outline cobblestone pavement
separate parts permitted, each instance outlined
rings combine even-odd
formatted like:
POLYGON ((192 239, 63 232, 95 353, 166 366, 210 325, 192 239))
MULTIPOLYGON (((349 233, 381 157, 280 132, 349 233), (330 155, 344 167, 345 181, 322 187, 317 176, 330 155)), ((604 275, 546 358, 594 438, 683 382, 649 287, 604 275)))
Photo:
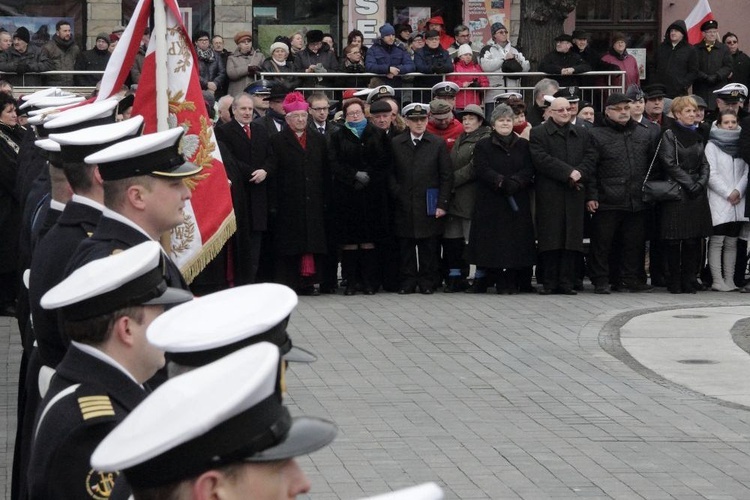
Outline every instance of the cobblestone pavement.
MULTIPOLYGON (((310 498, 348 500, 433 480, 442 486, 447 498, 470 499, 617 498, 750 499, 750 408, 718 400, 664 379, 655 369, 642 367, 619 343, 619 329, 630 319, 658 309, 750 305, 750 295, 705 292, 694 295, 672 295, 665 293, 595 295, 589 291, 575 297, 522 295, 513 296, 452 294, 305 297, 292 317, 290 331, 296 344, 313 350, 319 357, 315 364, 290 367, 288 403, 294 413, 326 417, 339 424, 340 434, 331 446, 299 461, 313 483, 310 498)), ((4 458, 0 463, 0 490, 8 491, 12 457, 19 344, 15 321, 0 317, 2 405, 4 458)))

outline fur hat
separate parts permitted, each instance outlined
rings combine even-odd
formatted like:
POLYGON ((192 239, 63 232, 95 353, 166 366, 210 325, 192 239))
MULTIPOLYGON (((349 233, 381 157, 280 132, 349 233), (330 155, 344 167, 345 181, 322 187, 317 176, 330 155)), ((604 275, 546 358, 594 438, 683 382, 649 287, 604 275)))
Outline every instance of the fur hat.
POLYGON ((289 48, 288 45, 283 42, 277 41, 279 42, 275 42, 271 45, 269 50, 270 54, 274 54, 273 53, 276 49, 280 49, 284 50, 287 54, 288 56, 289 52, 289 48))
POLYGON ((297 91, 288 94, 285 98, 283 104, 283 108, 286 113, 291 113, 297 111, 308 111, 309 105, 302 94, 297 91))
POLYGON ((464 44, 460 45, 457 51, 457 56, 459 57, 466 54, 472 55, 473 53, 471 46, 468 44, 464 44))
POLYGON ((314 43, 323 41, 323 32, 320 30, 309 30, 306 35, 306 42, 308 45, 314 43))

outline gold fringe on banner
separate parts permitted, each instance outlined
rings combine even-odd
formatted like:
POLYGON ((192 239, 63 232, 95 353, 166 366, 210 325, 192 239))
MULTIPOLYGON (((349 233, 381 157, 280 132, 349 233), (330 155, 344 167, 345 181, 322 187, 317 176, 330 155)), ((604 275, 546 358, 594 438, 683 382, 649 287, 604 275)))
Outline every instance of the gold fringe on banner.
POLYGON ((234 211, 232 211, 212 237, 206 242, 204 242, 200 252, 196 257, 181 269, 182 274, 188 284, 192 283, 195 278, 218 254, 229 239, 236 231, 237 227, 234 211))

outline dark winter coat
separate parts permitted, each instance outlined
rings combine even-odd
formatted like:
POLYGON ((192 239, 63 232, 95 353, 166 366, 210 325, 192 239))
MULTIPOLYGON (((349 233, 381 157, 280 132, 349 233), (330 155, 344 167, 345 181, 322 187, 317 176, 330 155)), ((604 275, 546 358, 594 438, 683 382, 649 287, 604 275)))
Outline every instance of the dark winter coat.
MULTIPOLYGON (((286 73, 295 72, 291 60, 287 60, 285 65, 282 66, 277 64, 272 57, 267 57, 261 65, 261 71, 266 72, 270 72, 282 74, 286 73)), ((295 77, 287 76, 266 76, 265 78, 270 81, 284 81, 289 88, 297 88, 300 84, 300 79, 295 77)))
MULTIPOLYGON (((741 122, 740 143, 740 156, 746 163, 750 164, 750 117, 746 117, 741 122)), ((745 203, 745 217, 750 217, 750 203, 745 203)), ((750 182, 750 170, 748 176, 750 182)))
POLYGON ((18 127, 12 128, 0 123, 0 226, 3 234, 0 240, 0 273, 15 272, 19 256, 18 250, 20 227, 22 215, 19 201, 16 196, 17 160, 22 138, 23 128, 18 127))
POLYGON ((294 131, 287 128, 271 137, 271 144, 275 165, 273 169, 276 174, 276 194, 273 206, 276 213, 274 228, 274 244, 277 255, 291 256, 309 253, 326 254, 326 231, 324 221, 326 211, 329 203, 330 177, 325 140, 321 134, 306 132, 306 149, 303 149, 294 131))
POLYGON ((716 95, 712 92, 722 87, 728 83, 728 78, 732 71, 732 59, 728 49, 724 44, 717 42, 709 52, 704 39, 695 45, 698 62, 698 71, 697 76, 693 84, 693 93, 703 98, 708 105, 708 109, 712 110, 716 108, 716 95))
POLYGON ((48 71, 53 69, 52 61, 36 46, 30 44, 24 54, 19 53, 14 47, 0 53, 0 71, 7 72, 18 72, 18 75, 3 75, 3 78, 7 80, 14 86, 42 86, 42 75, 24 75, 21 73, 32 72, 41 72, 48 71))
POLYGON ((583 60, 579 54, 575 53, 571 50, 565 53, 554 50, 543 57, 539 65, 538 70, 555 76, 554 77, 561 87, 576 86, 580 86, 581 79, 579 75, 592 70, 591 66, 583 60), (561 75, 561 71, 565 68, 574 68, 574 74, 565 76, 561 75))
POLYGON ((361 57, 361 62, 357 63, 353 63, 344 56, 339 60, 339 67, 338 71, 340 72, 354 74, 349 78, 338 78, 336 86, 338 87, 353 88, 359 88, 366 87, 371 77, 369 76, 354 76, 357 74, 366 72, 365 65, 365 58, 361 57))
MULTIPOLYGON (((293 67, 294 71, 304 73, 310 66, 314 66, 320 64, 328 72, 338 72, 338 61, 334 52, 330 50, 327 44, 323 44, 318 52, 314 53, 307 47, 296 54, 294 58, 293 67)), ((330 79, 319 80, 318 78, 306 77, 299 77, 300 85, 307 87, 312 87, 318 85, 329 86, 336 86, 334 80, 330 79)))
MULTIPOLYGON (((699 142, 685 148, 676 137, 673 129, 668 129, 663 134, 658 154, 662 178, 672 178, 682 186, 682 199, 678 201, 662 202, 658 204, 658 216, 661 239, 676 240, 703 237, 712 235, 712 222, 707 195, 707 188, 710 170, 710 166, 704 154, 705 143, 699 142), (697 184, 700 188, 698 194, 690 194, 690 188, 697 184)), ((672 128, 680 126, 676 123, 672 128)))
POLYGON ((469 239, 468 261, 480 267, 515 269, 534 265, 536 256, 534 228, 531 212, 530 194, 534 170, 528 141, 514 134, 509 144, 504 143, 496 132, 492 132, 489 137, 478 142, 474 152, 474 163, 477 175, 477 192, 469 239), (516 204, 517 209, 513 208, 512 201, 516 204))
POLYGON ((218 55, 215 51, 209 49, 210 56, 212 56, 210 60, 205 60, 199 56, 197 59, 198 63, 199 77, 201 89, 206 90, 209 82, 213 82, 216 86, 217 90, 223 87, 226 76, 222 69, 222 64, 218 55))
MULTIPOLYGON (((96 47, 81 53, 76 63, 75 69, 82 71, 105 71, 111 53, 107 50, 99 50, 96 47)), ((87 75, 74 75, 74 79, 77 85, 82 86, 95 86, 102 78, 103 74, 91 74, 87 75)))
POLYGON ((739 50, 730 56, 732 61, 732 73, 731 78, 727 79, 729 83, 740 83, 747 86, 750 85, 750 56, 739 50))
POLYGON ((555 250, 583 251, 583 230, 585 203, 585 192, 582 188, 587 181, 596 159, 596 153, 591 143, 589 129, 577 126, 567 125, 560 127, 551 119, 530 130, 530 150, 535 169, 536 225, 540 252, 555 250), (577 186, 572 184, 569 177, 573 170, 578 170, 581 174, 581 179, 577 186))
POLYGON ((391 163, 390 148, 386 134, 372 124, 367 124, 360 139, 344 125, 330 134, 329 152, 329 162, 333 179, 333 193, 332 202, 337 231, 337 241, 343 245, 373 242, 387 236, 388 204, 387 182, 391 163), (366 172, 371 180, 364 186, 355 180, 355 174, 359 171, 366 172))
POLYGON ((478 142, 489 136, 491 130, 489 126, 481 126, 471 134, 463 133, 459 136, 450 152, 453 171, 453 190, 448 209, 448 214, 468 219, 472 217, 477 189, 476 174, 474 160, 475 148, 478 142))
MULTIPOLYGON (((72 37, 67 41, 62 41, 55 33, 50 41, 45 44, 41 50, 42 55, 50 60, 52 64, 52 70, 59 71, 70 71, 75 69, 75 65, 81 51, 72 37)), ((72 86, 74 83, 74 75, 68 75, 58 74, 45 77, 46 86, 72 86)))
MULTIPOLYGON (((417 72, 427 74, 444 74, 453 72, 454 67, 450 56, 446 49, 439 46, 435 49, 425 46, 415 52, 414 61, 415 67, 417 72)), ((415 83, 418 86, 430 87, 442 81, 443 77, 419 77, 415 83)))
POLYGON ((394 164, 389 184, 390 192, 394 202, 395 236, 402 238, 428 238, 442 234, 442 219, 427 215, 427 189, 438 188, 438 197, 437 208, 447 210, 452 187, 452 168, 445 141, 426 131, 417 147, 412 143, 411 135, 408 131, 392 138, 392 147, 394 158, 394 164))
MULTIPOLYGON (((409 54, 402 46, 395 44, 389 45, 384 43, 381 39, 377 39, 368 50, 365 59, 365 63, 366 71, 383 75, 388 73, 390 67, 395 67, 399 69, 401 75, 414 72, 415 68, 414 62, 409 54)), ((400 79, 394 78, 391 85, 397 86, 400 79)))
POLYGON ((643 210, 648 207, 642 202, 642 186, 646 176, 655 145, 651 141, 651 135, 648 130, 631 120, 624 126, 615 123, 605 118, 603 127, 593 127, 589 132, 596 152, 596 163, 586 184, 587 200, 599 201, 599 211, 616 210, 635 212, 643 210))
POLYGON ((680 20, 673 23, 667 28, 664 41, 656 50, 656 64, 654 82, 666 85, 667 97, 671 98, 688 94, 688 89, 693 83, 698 74, 698 60, 695 48, 687 42, 687 29, 684 21, 680 20), (680 30, 684 36, 683 40, 673 47, 669 37, 669 31, 674 28, 680 30))
POLYGON ((270 160, 270 146, 268 133, 264 126, 254 122, 250 124, 251 138, 248 138, 244 130, 237 120, 232 120, 215 128, 217 139, 225 144, 231 153, 237 167, 241 173, 243 180, 241 184, 244 190, 247 203, 244 207, 234 207, 238 210, 245 210, 249 216, 250 230, 255 231, 266 231, 268 227, 268 213, 269 209, 267 187, 268 178, 259 184, 250 182, 249 179, 256 170, 265 169, 270 177, 273 164, 270 160))

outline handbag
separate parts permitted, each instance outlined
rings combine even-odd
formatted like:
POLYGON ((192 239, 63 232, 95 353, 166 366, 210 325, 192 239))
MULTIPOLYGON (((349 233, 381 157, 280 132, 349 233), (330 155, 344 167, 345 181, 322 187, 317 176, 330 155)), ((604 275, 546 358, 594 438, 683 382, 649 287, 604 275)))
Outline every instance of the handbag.
MULTIPOLYGON (((657 157, 661 141, 661 139, 658 144, 642 186, 642 200, 647 203, 670 201, 678 201, 682 199, 682 192, 681 185, 672 179, 662 180, 648 180, 657 157)), ((679 159, 677 153, 677 144, 675 144, 675 153, 677 161, 679 167, 679 159)))

